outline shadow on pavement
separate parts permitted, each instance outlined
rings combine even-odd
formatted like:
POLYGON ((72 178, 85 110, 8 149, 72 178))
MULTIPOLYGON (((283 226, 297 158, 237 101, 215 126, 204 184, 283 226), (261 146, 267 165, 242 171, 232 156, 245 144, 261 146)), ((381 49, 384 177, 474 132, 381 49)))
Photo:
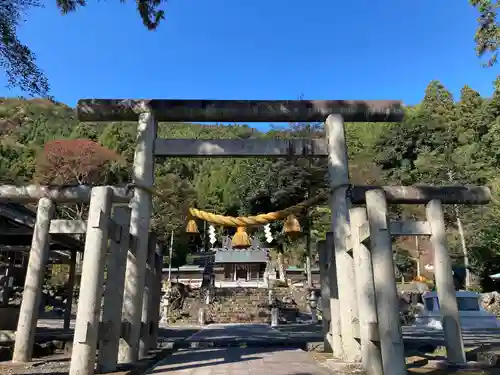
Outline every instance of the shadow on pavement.
POLYGON ((251 361, 264 358, 260 354, 277 350, 274 348, 212 348, 210 349, 191 349, 181 350, 176 353, 162 362, 158 367, 149 373, 154 374, 159 374, 216 365, 234 363, 244 361, 251 361))
POLYGON ((183 327, 160 327, 158 331, 158 338, 163 341, 176 341, 183 340, 191 336, 199 331, 201 329, 194 327, 185 328, 183 327))
POLYGON ((226 373, 231 373, 232 369, 236 373, 243 372, 247 373, 250 369, 254 372, 299 375, 322 375, 331 374, 328 370, 317 365, 308 353, 303 352, 294 348, 278 348, 250 347, 244 348, 230 347, 228 348, 192 349, 181 350, 159 363, 154 369, 150 370, 149 374, 163 375, 172 374, 176 374, 189 370, 198 369, 206 367, 216 367, 215 372, 222 367, 224 370, 231 369, 226 373), (297 368, 301 368, 302 372, 296 372, 297 368))

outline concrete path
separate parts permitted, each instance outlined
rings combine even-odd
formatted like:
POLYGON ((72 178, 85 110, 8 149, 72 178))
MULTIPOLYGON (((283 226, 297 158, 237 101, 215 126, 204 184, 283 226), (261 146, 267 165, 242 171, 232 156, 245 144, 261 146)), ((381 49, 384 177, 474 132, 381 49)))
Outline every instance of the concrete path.
POLYGON ((250 343, 248 342, 267 344, 278 341, 281 342, 288 339, 287 335, 273 328, 266 324, 213 324, 204 327, 185 340, 188 342, 206 342, 229 343, 233 342, 240 344, 250 343))
POLYGON ((147 373, 158 375, 178 375, 182 374, 197 375, 310 375, 329 375, 333 373, 327 368, 317 363, 310 353, 294 348, 271 345, 276 340, 284 341, 289 337, 265 324, 215 324, 204 327, 185 340, 191 343, 201 343, 205 342, 245 344, 252 343, 252 347, 228 347, 185 349, 178 351, 161 362, 147 373))
MULTIPOLYGON (((444 335, 443 331, 424 328, 419 328, 412 326, 403 326, 402 328, 403 336, 405 344, 417 343, 418 342, 432 343, 438 345, 444 345, 444 335)), ((500 345, 500 329, 475 329, 463 328, 462 333, 464 345, 469 347, 481 345, 500 345)))
POLYGON ((231 347, 227 348, 195 349, 180 350, 164 360, 147 373, 157 375, 196 375, 333 375, 332 371, 316 362, 310 353, 295 349, 277 348, 246 348, 231 347))
MULTIPOLYGON (((444 345, 444 338, 443 331, 419 328, 412 326, 403 326, 402 331, 405 345, 410 346, 425 343, 425 344, 444 345)), ((280 332, 287 335, 290 339, 297 340, 322 341, 321 324, 291 324, 276 327, 280 332)), ((462 333, 465 345, 471 347, 483 344, 491 344, 500 345, 500 329, 462 329, 462 333)))

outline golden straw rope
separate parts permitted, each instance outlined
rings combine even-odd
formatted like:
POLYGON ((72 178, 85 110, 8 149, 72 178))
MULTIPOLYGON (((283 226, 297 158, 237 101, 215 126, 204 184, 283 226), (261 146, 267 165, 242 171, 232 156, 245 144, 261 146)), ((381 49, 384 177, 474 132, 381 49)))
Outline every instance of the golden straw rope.
MULTIPOLYGON (((224 216, 193 208, 189 208, 189 214, 193 217, 198 218, 213 224, 225 226, 240 227, 263 225, 276 221, 284 219, 289 215, 293 214, 297 214, 327 199, 331 191, 343 187, 350 187, 349 183, 343 183, 330 190, 292 206, 279 211, 271 212, 254 216, 240 217, 224 216)), ((144 186, 136 184, 129 184, 127 188, 138 188, 143 190, 164 200, 168 200, 168 198, 154 189, 144 186)))

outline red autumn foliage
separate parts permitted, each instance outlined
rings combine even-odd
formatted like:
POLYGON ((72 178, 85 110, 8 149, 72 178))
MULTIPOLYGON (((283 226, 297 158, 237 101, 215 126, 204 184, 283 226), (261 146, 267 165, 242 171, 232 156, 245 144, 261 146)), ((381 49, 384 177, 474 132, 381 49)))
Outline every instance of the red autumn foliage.
POLYGON ((110 162, 120 159, 119 155, 113 151, 106 148, 93 141, 86 139, 77 139, 73 140, 58 140, 49 142, 45 144, 42 154, 38 161, 37 168, 38 179, 43 183, 56 184, 86 184, 99 182, 100 178, 105 175, 106 165, 110 162))

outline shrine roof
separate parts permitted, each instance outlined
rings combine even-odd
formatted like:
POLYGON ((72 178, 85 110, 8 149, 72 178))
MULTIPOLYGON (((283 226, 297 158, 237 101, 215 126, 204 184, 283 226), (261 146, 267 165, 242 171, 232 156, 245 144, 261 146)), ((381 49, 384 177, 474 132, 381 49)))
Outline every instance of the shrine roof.
MULTIPOLYGON (((30 251, 34 225, 36 220, 36 212, 32 209, 16 203, 4 203, 0 202, 0 251, 30 251)), ((83 243, 70 235, 66 234, 51 234, 50 251, 51 259, 56 259, 65 261, 69 259, 71 250, 83 251, 83 243)))
POLYGON ((215 263, 267 263, 267 251, 262 249, 255 249, 251 248, 249 249, 217 249, 215 256, 215 263))

